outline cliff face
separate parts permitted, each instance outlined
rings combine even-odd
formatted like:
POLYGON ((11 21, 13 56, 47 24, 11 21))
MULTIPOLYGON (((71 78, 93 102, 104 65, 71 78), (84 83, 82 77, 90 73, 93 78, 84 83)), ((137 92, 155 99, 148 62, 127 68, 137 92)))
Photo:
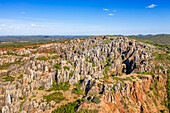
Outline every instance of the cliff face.
POLYGON ((119 79, 112 77, 108 78, 104 80, 94 80, 93 84, 85 97, 88 100, 86 100, 80 105, 79 110, 84 109, 98 109, 99 112, 104 113, 108 112, 109 113, 114 112, 112 113, 129 112, 133 113, 134 112, 139 113, 141 112, 150 113, 163 111, 168 112, 168 110, 164 103, 166 99, 167 95, 166 96, 166 92, 165 83, 167 82, 160 79, 158 79, 158 76, 144 75, 139 75, 141 76, 134 74, 136 75, 126 76, 126 78, 123 74, 119 79), (93 102, 93 98, 97 98, 95 97, 100 97, 101 103, 97 104, 93 102), (132 80, 127 79, 127 77, 131 78, 132 80))
MULTIPOLYGON (((84 40, 78 39, 71 40, 64 43, 55 43, 48 46, 44 46, 32 49, 28 49, 18 50, 16 53, 15 59, 20 60, 20 63, 11 65, 7 70, 7 74, 0 77, 0 109, 3 113, 16 112, 50 112, 60 106, 68 103, 74 101, 79 98, 82 100, 78 106, 77 112, 83 109, 93 110, 96 109, 100 112, 106 113, 107 112, 158 112, 162 111, 169 112, 166 106, 167 100, 166 89, 167 69, 169 69, 169 65, 164 65, 161 63, 154 60, 155 56, 154 53, 158 51, 154 46, 146 44, 124 37, 111 37, 102 36, 98 37, 92 37, 84 40)), ((5 63, 7 55, 1 55, 2 59, 1 63, 2 67, 5 63)), ((10 60, 7 62, 16 62, 10 60)))

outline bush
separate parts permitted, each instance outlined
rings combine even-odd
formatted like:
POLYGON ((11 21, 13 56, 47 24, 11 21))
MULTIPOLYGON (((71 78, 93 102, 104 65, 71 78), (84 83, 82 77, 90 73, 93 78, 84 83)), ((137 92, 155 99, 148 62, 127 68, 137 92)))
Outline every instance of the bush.
POLYGON ((14 81, 14 77, 13 77, 9 75, 6 76, 1 79, 5 79, 4 83, 5 82, 9 81, 13 82, 14 81))
MULTIPOLYGON (((168 74, 167 82, 166 86, 167 92, 168 97, 167 95, 168 99, 168 100, 170 100, 170 74, 168 74)), ((170 101, 169 101, 168 102, 168 108, 170 111, 170 101)))
POLYGON ((37 89, 40 90, 44 90, 44 86, 41 86, 37 89))
POLYGON ((72 77, 74 72, 72 70, 69 74, 69 77, 72 77))
POLYGON ((66 66, 63 67, 65 71, 66 69, 69 70, 70 70, 70 67, 66 66))
POLYGON ((64 95, 60 92, 55 92, 53 93, 43 97, 45 100, 46 98, 47 103, 48 103, 53 100, 54 101, 57 103, 59 103, 66 98, 62 96, 64 95))
POLYGON ((100 97, 94 97, 92 101, 93 102, 97 104, 99 104, 101 102, 100 97))
POLYGON ((82 90, 79 88, 73 88, 72 91, 72 93, 79 94, 83 95, 83 90, 82 90))
POLYGON ((150 87, 150 90, 153 90, 153 87, 150 87))
POLYGON ((52 89, 51 87, 50 90, 61 90, 65 91, 69 89, 70 87, 70 86, 69 82, 64 82, 66 83, 61 82, 63 83, 57 84, 53 83, 52 89))
POLYGON ((18 98, 21 100, 23 100, 23 98, 21 97, 18 98))
POLYGON ((20 79, 23 78, 23 74, 19 74, 21 75, 18 77, 16 78, 20 79))
POLYGON ((95 65, 96 64, 92 63, 92 67, 95 67, 95 65))
POLYGON ((77 102, 68 103, 67 105, 63 105, 55 110, 55 111, 52 112, 54 113, 76 113, 78 108, 79 103, 80 105, 80 100, 75 101, 77 102))
POLYGON ((57 59, 61 57, 58 56, 52 56, 52 59, 57 59))
POLYGON ((60 69, 60 65, 61 65, 59 62, 57 65, 56 63, 53 67, 57 69, 60 69))
POLYGON ((79 80, 79 83, 75 83, 74 86, 77 87, 72 89, 72 93, 78 94, 82 94, 83 96, 83 91, 84 93, 83 89, 81 90, 80 88, 82 84, 79 80))
POLYGON ((40 57, 36 58, 36 60, 48 60, 50 58, 43 57, 40 57))
POLYGON ((104 73, 107 74, 109 67, 110 66, 106 66, 104 69, 104 73))
POLYGON ((9 63, 6 63, 0 66, 0 70, 2 70, 6 69, 12 65, 15 64, 20 64, 21 62, 21 60, 13 62, 9 63))
POLYGON ((109 59, 110 58, 106 57, 106 61, 109 65, 109 59))

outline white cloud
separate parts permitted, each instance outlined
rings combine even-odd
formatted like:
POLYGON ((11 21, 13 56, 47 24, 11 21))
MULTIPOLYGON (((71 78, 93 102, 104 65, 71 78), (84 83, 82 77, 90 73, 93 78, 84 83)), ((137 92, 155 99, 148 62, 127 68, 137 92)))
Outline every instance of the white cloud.
POLYGON ((6 27, 6 25, 5 24, 1 24, 0 27, 6 27))
POLYGON ((153 8, 157 6, 158 5, 152 4, 146 7, 147 8, 153 8))
POLYGON ((113 12, 116 12, 118 10, 113 10, 113 12))
POLYGON ((113 16, 115 14, 108 14, 109 16, 113 16))
POLYGON ((21 12, 21 14, 24 14, 26 12, 21 12))
POLYGON ((37 27, 39 26, 35 24, 31 24, 32 27, 37 27))
POLYGON ((104 11, 109 11, 109 9, 103 8, 104 11))
POLYGON ((46 27, 43 25, 31 24, 32 27, 46 27))

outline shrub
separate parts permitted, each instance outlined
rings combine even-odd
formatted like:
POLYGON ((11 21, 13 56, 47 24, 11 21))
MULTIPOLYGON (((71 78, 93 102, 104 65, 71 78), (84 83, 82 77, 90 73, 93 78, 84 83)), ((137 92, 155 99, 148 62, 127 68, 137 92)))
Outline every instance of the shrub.
POLYGON ((153 87, 150 87, 150 90, 153 90, 153 87))
POLYGON ((43 57, 40 57, 36 58, 36 60, 48 60, 50 58, 43 57))
POLYGON ((23 110, 21 108, 26 100, 26 98, 20 105, 19 113, 23 110))
POLYGON ((96 64, 92 63, 92 67, 95 67, 95 65, 96 64))
POLYGON ((141 74, 141 72, 137 72, 137 74, 141 74))
POLYGON ((78 94, 82 94, 83 96, 83 90, 82 90, 79 88, 73 88, 72 91, 72 93, 78 94))
POLYGON ((104 73, 107 74, 109 67, 110 66, 106 66, 104 69, 104 73))
POLYGON ((61 57, 58 56, 52 56, 52 59, 57 59, 61 57))
POLYGON ((92 103, 93 102, 97 104, 101 102, 100 97, 95 97, 92 99, 92 103))
POLYGON ((148 73, 147 72, 143 72, 143 74, 147 75, 148 73))
POLYGON ((41 86, 37 89, 40 90, 44 90, 44 86, 41 86))
POLYGON ((63 67, 65 71, 66 69, 69 70, 70 70, 70 67, 66 66, 63 67))
POLYGON ((83 89, 80 89, 80 88, 82 84, 79 80, 79 83, 75 83, 74 86, 77 87, 72 89, 72 93, 78 94, 82 94, 83 96, 83 91, 84 93, 83 89))
POLYGON ((69 74, 69 77, 72 77, 74 72, 72 70, 69 74))
POLYGON ((68 103, 67 105, 63 105, 55 110, 53 113, 76 113, 78 108, 78 104, 80 104, 80 100, 75 101, 77 102, 68 103))
POLYGON ((23 74, 19 74, 21 75, 18 77, 16 78, 20 79, 23 78, 23 74))
POLYGON ((92 59, 89 59, 90 64, 92 61, 92 59))
POLYGON ((2 70, 6 69, 10 66, 14 64, 20 64, 21 62, 21 60, 19 60, 14 62, 8 63, 6 63, 0 66, 0 70, 2 70))
POLYGON ((57 65, 56 63, 53 67, 57 69, 60 69, 60 65, 61 65, 59 62, 57 65))
MULTIPOLYGON (((168 100, 170 100, 170 74, 168 74, 167 82, 166 86, 167 92, 168 97, 167 95, 168 100)), ((168 108, 170 111, 170 101, 168 101, 168 108)))
POLYGON ((109 59, 110 58, 106 57, 106 61, 109 65, 109 59))
POLYGON ((23 100, 23 98, 21 97, 18 98, 21 100, 23 100))
POLYGON ((69 82, 64 82, 66 83, 61 82, 63 83, 57 84, 53 83, 53 87, 49 89, 52 90, 61 90, 65 91, 69 89, 70 87, 70 86, 69 82))
POLYGON ((53 93, 43 97, 45 100, 46 98, 47 103, 48 103, 53 100, 54 101, 57 103, 59 103, 66 98, 62 96, 64 95, 60 92, 55 92, 53 93))
POLYGON ((14 77, 13 77, 9 75, 6 76, 1 79, 5 79, 4 83, 5 82, 9 81, 13 82, 14 81, 14 77))

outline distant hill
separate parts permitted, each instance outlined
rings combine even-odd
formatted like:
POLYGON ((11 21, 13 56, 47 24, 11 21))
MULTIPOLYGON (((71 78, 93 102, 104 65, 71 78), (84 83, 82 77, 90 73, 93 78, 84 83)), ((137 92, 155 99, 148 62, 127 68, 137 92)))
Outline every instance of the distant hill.
POLYGON ((31 42, 48 42, 55 41, 59 41, 67 39, 75 38, 79 38, 90 37, 88 36, 73 36, 67 35, 69 36, 0 36, 0 42, 24 42, 22 41, 31 42))
POLYGON ((159 44, 163 45, 161 44, 166 45, 170 45, 170 34, 160 34, 156 35, 141 35, 135 36, 133 35, 129 37, 133 38, 147 42, 149 42, 153 44, 159 44))

